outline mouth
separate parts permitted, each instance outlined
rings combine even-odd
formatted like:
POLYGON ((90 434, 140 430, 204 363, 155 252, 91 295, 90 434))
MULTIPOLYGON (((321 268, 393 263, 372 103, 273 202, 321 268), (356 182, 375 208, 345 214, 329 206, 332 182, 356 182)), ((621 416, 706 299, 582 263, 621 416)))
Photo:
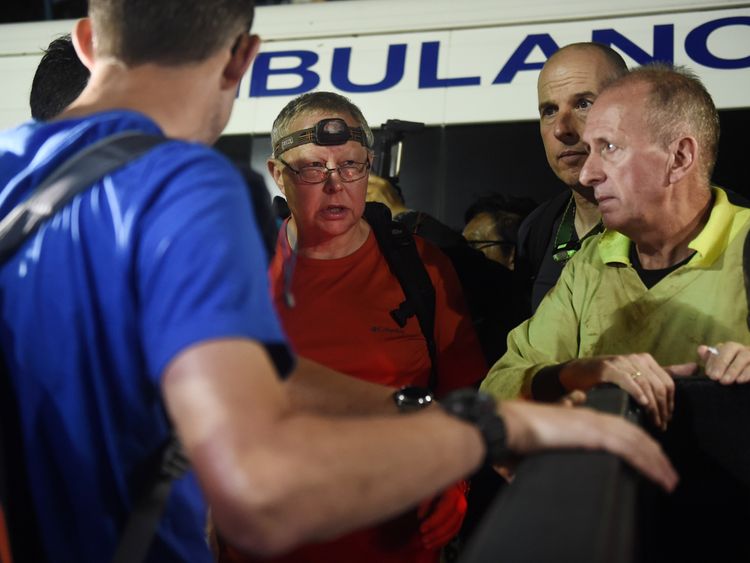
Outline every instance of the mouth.
POLYGON ((323 208, 321 212, 325 217, 330 218, 336 218, 343 217, 347 213, 348 209, 347 207, 334 205, 330 205, 323 208))
POLYGON ((585 151, 565 150, 558 154, 558 160, 567 161, 576 161, 582 158, 584 159, 588 156, 585 151))

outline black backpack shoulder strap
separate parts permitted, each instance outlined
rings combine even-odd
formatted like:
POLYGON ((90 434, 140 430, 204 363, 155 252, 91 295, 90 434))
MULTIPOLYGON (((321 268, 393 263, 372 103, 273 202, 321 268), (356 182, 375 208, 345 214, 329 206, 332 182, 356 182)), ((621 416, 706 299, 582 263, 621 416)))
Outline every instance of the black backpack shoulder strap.
POLYGON ((747 297, 748 309, 749 307, 747 322, 749 330, 750 328, 750 230, 749 230, 744 241, 743 252, 743 268, 745 288, 747 297))
POLYGON ((168 500, 174 481, 184 475, 189 468, 189 460, 185 457, 181 444, 173 433, 157 452, 152 461, 145 470, 145 478, 141 489, 136 491, 135 501, 126 525, 121 534, 116 551, 111 561, 113 563, 139 563, 145 560, 168 500))
MULTIPOLYGON (((147 134, 137 131, 126 131, 104 138, 80 151, 64 162, 39 185, 28 199, 17 206, 0 223, 0 264, 4 263, 47 220, 66 205, 74 196, 90 188, 99 180, 142 155, 157 145, 169 140, 163 136, 147 134)), ((36 525, 25 472, 20 466, 23 461, 21 427, 15 397, 3 360, 0 365, 3 389, 2 428, 0 435, 0 502, 4 509, 11 550, 16 561, 42 561, 41 546, 29 533, 36 525)), ((137 496, 130 516, 117 548, 114 561, 138 562, 144 559, 153 538, 173 481, 187 470, 187 462, 175 437, 171 437, 157 453, 155 468, 149 472, 142 490, 137 496)))
POLYGON ((364 217, 370 225, 380 248, 392 272, 399 282, 406 298, 397 309, 391 310, 391 315, 400 326, 404 327, 409 317, 416 315, 427 346, 431 364, 428 388, 434 393, 437 389, 437 354, 434 334, 435 318, 435 289, 416 247, 413 237, 405 227, 392 219, 390 211, 383 203, 367 202, 364 217))
POLYGON ((0 223, 0 263, 9 258, 27 238, 37 230, 42 223, 63 207, 76 195, 90 188, 95 182, 168 139, 161 136, 145 134, 137 131, 127 131, 106 137, 82 150, 67 160, 38 186, 30 197, 8 213, 0 223))

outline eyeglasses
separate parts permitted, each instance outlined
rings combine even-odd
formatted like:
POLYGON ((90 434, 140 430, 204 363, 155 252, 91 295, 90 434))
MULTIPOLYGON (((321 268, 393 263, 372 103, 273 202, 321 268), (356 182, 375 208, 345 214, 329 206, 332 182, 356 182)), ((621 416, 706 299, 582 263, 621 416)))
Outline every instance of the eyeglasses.
POLYGON ((466 241, 473 249, 480 250, 494 246, 500 246, 506 251, 514 247, 514 243, 506 241, 500 240, 468 240, 466 241))
POLYGON ((331 174, 336 170, 342 182, 348 183, 364 178, 371 166, 369 159, 364 162, 356 162, 350 161, 334 168, 329 168, 326 166, 305 166, 298 170, 294 168, 288 163, 281 158, 277 159, 297 176, 302 183, 313 184, 319 184, 327 181, 331 174))

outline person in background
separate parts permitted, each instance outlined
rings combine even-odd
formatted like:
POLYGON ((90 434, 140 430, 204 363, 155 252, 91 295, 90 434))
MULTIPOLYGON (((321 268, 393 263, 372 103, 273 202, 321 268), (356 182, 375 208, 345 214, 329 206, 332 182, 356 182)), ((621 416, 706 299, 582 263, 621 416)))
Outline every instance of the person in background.
POLYGON ((48 120, 57 116, 78 97, 88 82, 89 76, 89 71, 81 62, 76 51, 69 33, 53 40, 46 49, 35 72, 30 93, 30 105, 32 118, 39 120, 48 120))
MULTIPOLYGON (((404 292, 384 255, 368 222, 363 218, 373 135, 360 109, 343 96, 328 92, 313 92, 294 99, 279 113, 272 130, 273 157, 269 161, 269 170, 288 202, 291 215, 282 227, 270 274, 274 301, 286 332, 298 354, 356 378, 428 396, 432 362, 416 316, 411 316, 403 326, 391 314, 404 300, 404 292)), ((417 508, 376 527, 359 530, 332 541, 305 546, 276 561, 347 561, 438 562, 441 547, 458 532, 466 509, 465 482, 461 482, 436 497, 427 499, 417 508)), ((435 289, 436 384, 430 387, 438 400, 457 388, 476 386, 487 370, 451 263, 437 248, 417 236, 415 243, 435 289)), ((229 556, 221 559, 235 561, 244 559, 229 556)))
POLYGON ((465 298, 488 365, 492 365, 505 352, 507 333, 531 315, 525 280, 513 275, 506 267, 489 259, 480 251, 473 248, 461 234, 428 214, 407 208, 401 196, 393 185, 384 178, 371 174, 367 186, 367 200, 385 204, 390 210, 395 220, 401 223, 411 232, 435 244, 449 257, 461 283, 461 287, 465 298))
POLYGON ((479 198, 468 207, 464 215, 465 226, 462 234, 471 247, 482 252, 489 259, 501 264, 510 270, 514 270, 519 226, 526 215, 535 208, 531 199, 508 198, 501 194, 492 194, 479 198))
POLYGON ((403 197, 388 180, 375 174, 371 173, 368 182, 366 200, 382 203, 390 209, 393 219, 401 223, 411 232, 418 235, 439 247, 445 252, 464 246, 465 242, 459 232, 453 229, 426 212, 412 209, 406 206, 403 197))
POLYGON ((538 77, 537 88, 541 135, 550 168, 567 188, 541 205, 527 217, 520 227, 517 263, 521 275, 529 280, 531 287, 531 310, 535 311, 546 294, 555 284, 566 262, 580 247, 582 241, 602 230, 600 214, 592 191, 581 185, 578 176, 588 154, 581 137, 589 110, 603 88, 611 81, 626 73, 628 69, 622 57, 609 46, 594 42, 570 44, 560 49, 547 60, 538 77))
POLYGON ((481 388, 501 398, 522 397, 552 401, 576 389, 584 390, 603 383, 613 383, 628 392, 649 414, 656 427, 665 429, 673 413, 675 384, 672 378, 694 373, 699 359, 709 377, 724 384, 750 382, 750 332, 747 325, 748 308, 743 275, 743 247, 750 225, 750 210, 731 204, 723 190, 711 186, 711 176, 717 155, 720 122, 713 101, 697 77, 686 69, 651 65, 632 70, 602 90, 589 112, 582 140, 589 155, 580 171, 580 181, 596 200, 607 230, 589 238, 564 269, 560 279, 530 319, 509 334, 509 350, 490 371, 481 388))

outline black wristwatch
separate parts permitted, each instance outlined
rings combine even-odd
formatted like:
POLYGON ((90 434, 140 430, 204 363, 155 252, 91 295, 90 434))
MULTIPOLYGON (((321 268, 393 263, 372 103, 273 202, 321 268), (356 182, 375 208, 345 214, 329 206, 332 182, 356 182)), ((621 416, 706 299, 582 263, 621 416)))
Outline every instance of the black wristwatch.
POLYGON ((433 403, 433 398, 432 394, 428 388, 415 386, 406 386, 396 390, 393 394, 393 399, 397 407, 400 412, 411 412, 423 409, 433 403))
POLYGON ((490 395, 467 388, 452 392, 439 402, 442 408, 449 414, 470 423, 474 424, 480 431, 486 446, 486 454, 485 463, 493 465, 507 460, 513 456, 507 446, 506 426, 501 416, 497 413, 495 399, 490 395))

